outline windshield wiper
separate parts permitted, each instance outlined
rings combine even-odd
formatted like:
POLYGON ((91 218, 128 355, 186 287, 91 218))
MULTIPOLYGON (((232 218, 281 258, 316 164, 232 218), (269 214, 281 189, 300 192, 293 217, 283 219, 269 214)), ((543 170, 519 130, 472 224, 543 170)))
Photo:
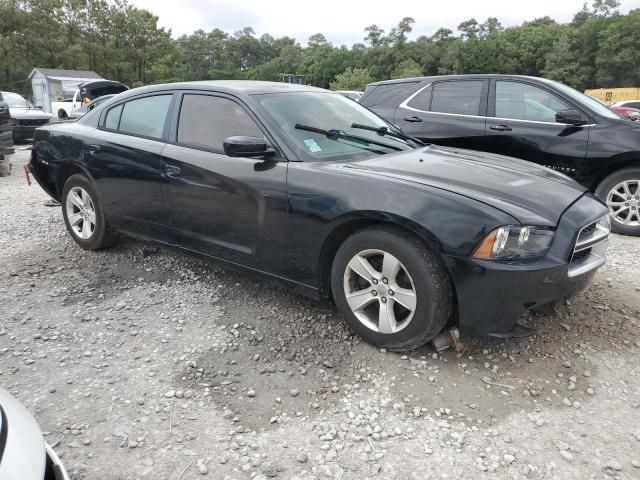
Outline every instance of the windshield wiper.
POLYGON ((351 128, 357 129, 361 129, 375 132, 382 136, 389 136, 405 140, 411 141, 421 146, 425 146, 428 145, 417 138, 399 131, 390 130, 388 127, 383 126, 379 127, 375 127, 356 123, 351 124, 351 128))
POLYGON ((324 135, 331 140, 344 139, 367 146, 370 145, 374 145, 398 151, 402 151, 403 149, 399 147, 360 136, 350 134, 338 129, 333 129, 327 130, 300 124, 296 124, 294 129, 298 129, 312 132, 324 135))

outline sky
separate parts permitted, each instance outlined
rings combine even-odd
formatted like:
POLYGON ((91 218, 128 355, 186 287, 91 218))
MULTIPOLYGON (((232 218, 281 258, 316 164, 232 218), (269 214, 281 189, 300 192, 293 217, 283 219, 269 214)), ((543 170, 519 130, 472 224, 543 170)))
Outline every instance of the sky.
MULTIPOLYGON (((473 17, 480 23, 488 17, 497 17, 504 26, 516 25, 528 20, 547 15, 561 22, 568 22, 582 7, 584 0, 369 0, 322 0, 314 2, 299 0, 182 0, 130 0, 131 5, 148 10, 158 16, 160 26, 171 29, 173 37, 188 34, 198 29, 209 31, 216 27, 231 33, 248 26, 253 27, 257 35, 269 33, 275 37, 288 36, 295 38, 304 46, 309 36, 315 33, 323 33, 333 45, 351 44, 364 41, 364 27, 375 24, 388 31, 407 15, 416 20, 411 37, 433 34, 440 27, 450 28, 455 32, 458 24, 473 17)), ((633 8, 640 8, 640 0, 622 0, 620 11, 626 13, 633 8)))

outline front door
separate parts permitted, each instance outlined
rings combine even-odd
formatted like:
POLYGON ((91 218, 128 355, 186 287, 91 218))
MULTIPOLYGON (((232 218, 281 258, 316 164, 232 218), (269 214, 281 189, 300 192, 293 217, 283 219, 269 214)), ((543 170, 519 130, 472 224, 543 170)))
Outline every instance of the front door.
MULTIPOLYGON (((582 164, 587 152, 589 132, 589 126, 573 126, 556 122, 556 113, 563 110, 576 109, 572 105, 552 92, 542 87, 521 81, 505 80, 492 81, 489 115, 487 119, 486 140, 486 150, 492 152, 519 158, 544 165, 578 179, 580 175, 579 165, 582 164)), ((584 120, 589 123, 586 115, 584 120)))
POLYGON ((428 143, 470 149, 482 149, 485 135, 485 115, 487 102, 488 80, 478 79, 450 80, 433 83, 425 86, 404 100, 395 111, 394 123, 400 127, 403 131, 428 143))
POLYGON ((185 93, 182 98, 173 141, 163 151, 164 196, 171 230, 177 244, 185 248, 248 266, 259 264, 277 272, 281 269, 275 264, 282 263, 275 258, 262 258, 262 247, 268 243, 271 250, 285 239, 287 215, 286 182, 287 162, 276 158, 229 157, 224 154, 223 143, 226 137, 237 136, 266 137, 255 118, 244 105, 235 98, 223 95, 200 93, 185 93))

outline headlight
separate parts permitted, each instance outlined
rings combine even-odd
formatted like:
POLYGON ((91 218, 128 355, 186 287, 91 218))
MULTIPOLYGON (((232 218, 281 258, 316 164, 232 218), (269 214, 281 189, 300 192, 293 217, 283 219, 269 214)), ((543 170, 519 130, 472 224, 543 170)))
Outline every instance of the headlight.
POLYGON ((472 256, 473 258, 489 260, 500 260, 519 259, 544 256, 547 252, 553 239, 554 234, 553 230, 529 226, 503 226, 494 230, 485 237, 474 251, 472 256))

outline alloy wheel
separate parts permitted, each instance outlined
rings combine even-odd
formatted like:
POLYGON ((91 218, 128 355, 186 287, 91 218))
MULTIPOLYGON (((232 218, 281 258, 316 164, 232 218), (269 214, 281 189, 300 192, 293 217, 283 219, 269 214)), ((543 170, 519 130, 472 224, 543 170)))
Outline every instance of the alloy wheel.
POLYGON ((607 195, 606 203, 610 210, 612 218, 616 221, 626 226, 635 227, 640 226, 640 180, 634 179, 630 179, 619 183, 612 188, 607 195))
POLYGON ((96 225, 96 214, 93 202, 88 192, 81 187, 77 186, 70 189, 67 196, 65 205, 67 217, 70 226, 76 236, 83 240, 89 240, 95 231, 96 225))
POLYGON ((387 252, 381 250, 369 249, 360 252, 351 258, 345 269, 343 284, 347 303, 358 320, 369 329, 382 334, 394 334, 406 328, 412 320, 416 309, 417 297, 414 282, 405 266, 394 256, 387 252))

